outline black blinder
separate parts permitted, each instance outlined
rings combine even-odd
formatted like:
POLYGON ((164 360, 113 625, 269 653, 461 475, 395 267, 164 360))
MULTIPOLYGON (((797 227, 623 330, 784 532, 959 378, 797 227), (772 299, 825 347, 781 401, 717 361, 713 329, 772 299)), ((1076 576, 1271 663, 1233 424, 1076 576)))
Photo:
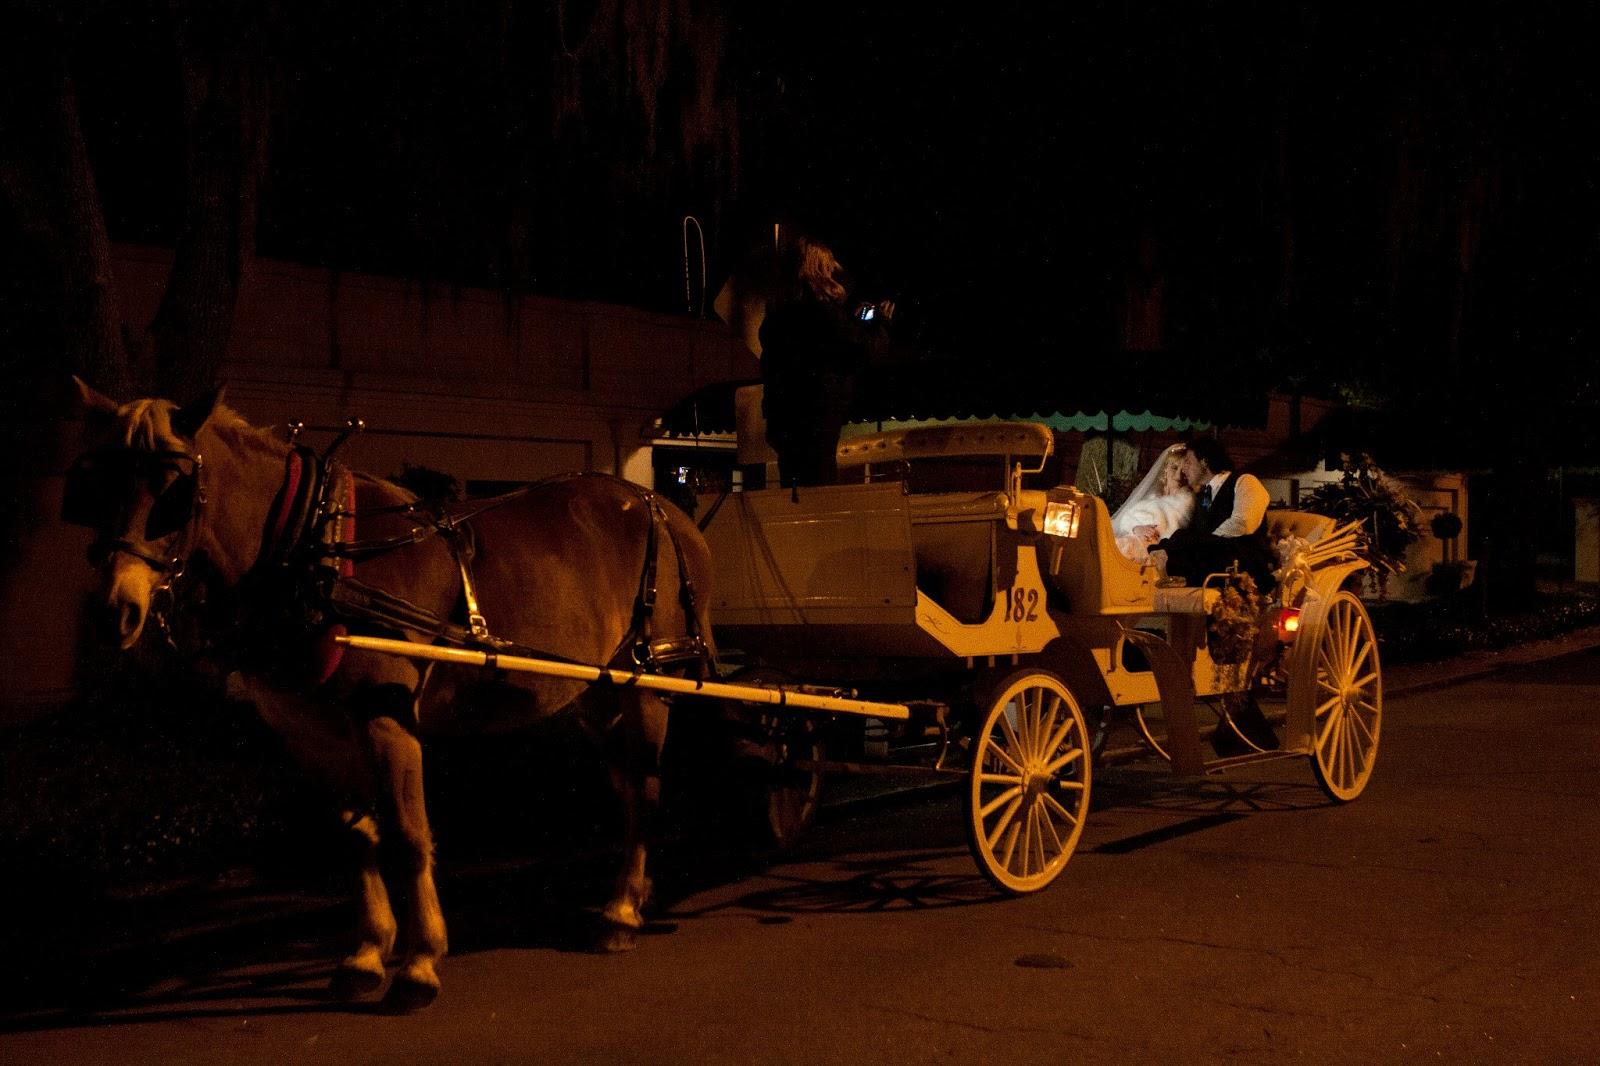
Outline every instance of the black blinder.
POLYGON ((197 479, 196 473, 190 472, 176 477, 155 499, 146 522, 145 539, 151 542, 181 531, 188 523, 194 508, 197 479))
POLYGON ((198 465, 192 456, 176 453, 115 450, 84 455, 74 462, 66 474, 61 516, 64 522, 98 529, 114 519, 138 480, 147 482, 154 496, 148 513, 143 538, 151 542, 181 531, 188 523, 195 507, 198 482, 198 465), (167 484, 168 473, 175 474, 167 484))

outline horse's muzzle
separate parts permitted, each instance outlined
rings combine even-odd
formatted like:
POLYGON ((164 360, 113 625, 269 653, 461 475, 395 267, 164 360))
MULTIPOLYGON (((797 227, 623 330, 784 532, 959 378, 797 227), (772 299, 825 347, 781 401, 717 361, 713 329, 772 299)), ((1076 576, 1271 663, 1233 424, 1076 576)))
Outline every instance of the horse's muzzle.
POLYGON ((138 603, 126 600, 114 600, 101 608, 98 627, 101 639, 126 651, 133 647, 141 634, 145 619, 145 610, 138 603))

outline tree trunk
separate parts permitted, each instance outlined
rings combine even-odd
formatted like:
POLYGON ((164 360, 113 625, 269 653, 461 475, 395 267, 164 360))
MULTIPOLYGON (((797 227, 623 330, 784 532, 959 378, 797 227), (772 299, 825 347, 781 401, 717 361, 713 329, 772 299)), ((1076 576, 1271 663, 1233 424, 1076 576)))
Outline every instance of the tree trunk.
MULTIPOLYGON (((80 125, 75 90, 62 60, 46 46, 45 55, 0 57, 0 144, 0 199, 20 238, 8 259, 6 285, 16 296, 4 327, 5 359, 17 383, 39 383, 75 372, 113 396, 126 396, 133 382, 113 282, 109 243, 96 185, 80 125)), ((43 413, 29 403, 33 416, 43 413)))
POLYGON ((183 84, 186 162, 185 211, 167 287, 150 330, 155 348, 158 392, 184 403, 216 385, 228 347, 242 277, 254 253, 258 186, 265 159, 269 97, 266 63, 259 47, 263 34, 249 3, 236 13, 176 5, 174 15, 183 84))

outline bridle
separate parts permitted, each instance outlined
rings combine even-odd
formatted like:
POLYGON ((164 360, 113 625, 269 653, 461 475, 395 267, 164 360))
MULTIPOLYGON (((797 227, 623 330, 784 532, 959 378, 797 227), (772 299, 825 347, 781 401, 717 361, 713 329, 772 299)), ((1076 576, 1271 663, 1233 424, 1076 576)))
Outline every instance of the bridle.
POLYGON ((148 613, 171 642, 170 615, 175 601, 174 586, 185 574, 207 498, 203 458, 199 453, 173 449, 143 449, 131 447, 111 447, 88 453, 76 461, 67 473, 62 510, 62 520, 99 531, 101 523, 97 510, 116 487, 111 483, 115 477, 147 475, 151 469, 176 471, 176 478, 159 492, 154 493, 146 526, 147 540, 163 540, 177 534, 179 538, 173 555, 155 555, 126 537, 97 537, 88 550, 92 561, 103 562, 118 554, 131 556, 162 576, 151 592, 148 613))

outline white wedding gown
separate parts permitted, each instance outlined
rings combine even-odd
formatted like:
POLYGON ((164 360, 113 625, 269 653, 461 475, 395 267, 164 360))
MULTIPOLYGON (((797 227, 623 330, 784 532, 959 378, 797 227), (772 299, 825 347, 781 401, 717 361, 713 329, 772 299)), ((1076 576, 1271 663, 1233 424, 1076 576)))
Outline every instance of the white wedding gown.
POLYGON ((1150 545, 1133 531, 1140 526, 1154 526, 1162 539, 1188 525, 1196 505, 1196 494, 1186 489, 1163 495, 1158 492, 1157 482, 1172 448, 1159 455, 1144 478, 1112 516, 1112 531, 1119 550, 1131 560, 1142 563, 1146 559, 1150 545))
POLYGON ((1120 508, 1112 526, 1117 545, 1124 555, 1138 562, 1144 562, 1150 545, 1134 533, 1135 528, 1144 525, 1154 526, 1162 539, 1188 524, 1195 507, 1195 495, 1182 489, 1177 493, 1147 498, 1131 508, 1120 508))

